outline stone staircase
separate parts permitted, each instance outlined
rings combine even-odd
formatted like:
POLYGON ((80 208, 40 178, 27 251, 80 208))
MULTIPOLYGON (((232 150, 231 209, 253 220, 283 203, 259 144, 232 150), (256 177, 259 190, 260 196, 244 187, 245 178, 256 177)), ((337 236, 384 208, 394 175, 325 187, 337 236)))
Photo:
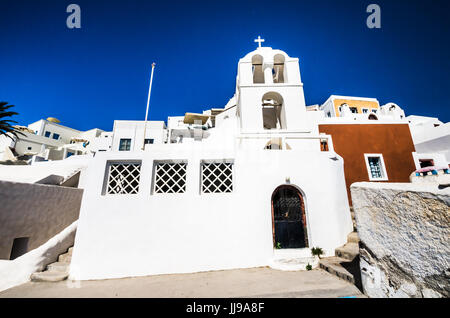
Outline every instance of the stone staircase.
POLYGON ((350 207, 350 209, 353 225, 353 232, 348 235, 347 239, 347 243, 343 246, 335 249, 335 256, 326 258, 320 260, 319 267, 334 275, 351 283, 356 285, 362 291, 360 267, 359 266, 359 238, 356 229, 355 213, 353 207, 350 207))
POLYGON ((321 259, 319 263, 319 267, 324 270, 330 273, 355 285, 361 289, 361 277, 359 263, 359 239, 357 232, 353 232, 348 235, 347 239, 347 243, 343 246, 335 249, 335 256, 321 259))
POLYGON ((31 281, 36 282, 54 282, 61 281, 67 279, 69 273, 69 269, 72 255, 73 247, 70 247, 66 253, 59 255, 57 262, 52 263, 48 265, 45 271, 33 273, 31 276, 31 281))

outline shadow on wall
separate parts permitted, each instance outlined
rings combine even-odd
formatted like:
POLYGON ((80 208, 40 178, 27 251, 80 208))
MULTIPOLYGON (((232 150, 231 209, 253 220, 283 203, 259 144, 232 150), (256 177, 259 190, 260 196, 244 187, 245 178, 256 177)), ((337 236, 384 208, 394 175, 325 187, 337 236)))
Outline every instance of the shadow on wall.
POLYGON ((80 209, 83 190, 81 189, 50 185, 19 183, 4 181, 0 181, 0 259, 8 260, 12 260, 40 246, 69 226, 71 224, 78 219, 80 209))

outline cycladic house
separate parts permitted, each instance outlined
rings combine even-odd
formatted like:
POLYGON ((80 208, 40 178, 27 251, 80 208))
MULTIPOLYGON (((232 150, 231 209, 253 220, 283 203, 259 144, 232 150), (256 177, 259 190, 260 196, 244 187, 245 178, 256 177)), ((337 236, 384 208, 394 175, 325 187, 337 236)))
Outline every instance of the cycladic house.
POLYGON ((345 244, 352 227, 344 174, 343 160, 334 150, 331 135, 319 134, 318 117, 321 113, 306 110, 298 59, 290 57, 284 52, 267 47, 260 47, 239 60, 235 95, 223 110, 215 112, 213 124, 210 115, 187 114, 183 120, 174 117, 169 125, 174 128, 166 143, 154 142, 133 143, 128 151, 120 151, 120 137, 114 140, 112 151, 100 152, 93 158, 84 177, 85 185, 69 278, 78 280, 97 279, 242 268, 271 265, 279 253, 289 250, 290 258, 309 257, 311 247, 321 247, 327 256, 334 255, 334 249, 345 244))

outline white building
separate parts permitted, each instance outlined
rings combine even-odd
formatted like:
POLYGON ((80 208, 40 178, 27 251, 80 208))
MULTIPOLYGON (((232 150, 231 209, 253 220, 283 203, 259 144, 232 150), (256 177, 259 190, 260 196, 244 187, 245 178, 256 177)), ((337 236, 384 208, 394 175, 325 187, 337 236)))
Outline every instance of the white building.
POLYGON ((408 116, 407 119, 409 123, 412 136, 417 152, 417 160, 421 160, 422 166, 450 167, 450 123, 443 123, 437 118, 422 116, 408 116))
POLYGON ((46 120, 42 119, 26 126, 15 126, 22 133, 17 136, 0 136, 0 160, 13 160, 17 157, 33 157, 38 160, 61 160, 74 155, 90 154, 99 151, 105 151, 110 150, 111 146, 112 134, 96 128, 86 131, 80 131, 60 124, 58 119, 50 117, 46 120))
POLYGON ((235 95, 223 109, 199 114, 188 113, 183 117, 169 118, 167 138, 162 125, 150 127, 155 130, 144 137, 155 141, 142 150, 143 131, 140 123, 120 129, 121 123, 116 121, 112 151, 96 153, 83 177, 84 191, 69 277, 76 280, 99 279, 171 273, 180 273, 273 265, 281 259, 298 259, 310 257, 310 247, 321 247, 327 256, 334 255, 335 248, 343 245, 352 229, 352 224, 346 190, 342 158, 334 152, 332 138, 318 131, 317 112, 306 112, 298 59, 290 57, 284 52, 267 47, 260 47, 239 60, 235 95), (325 139, 328 143, 327 151, 321 151, 321 143, 325 139), (121 145, 130 151, 121 151, 121 145), (171 142, 163 143, 165 137, 171 142))
POLYGON ((137 121, 116 120, 114 121, 112 143, 111 151, 137 151, 142 149, 144 145, 165 143, 167 140, 167 133, 165 123, 162 121, 149 121, 146 123, 143 121, 137 121), (144 139, 144 129, 145 131, 145 142, 144 139))

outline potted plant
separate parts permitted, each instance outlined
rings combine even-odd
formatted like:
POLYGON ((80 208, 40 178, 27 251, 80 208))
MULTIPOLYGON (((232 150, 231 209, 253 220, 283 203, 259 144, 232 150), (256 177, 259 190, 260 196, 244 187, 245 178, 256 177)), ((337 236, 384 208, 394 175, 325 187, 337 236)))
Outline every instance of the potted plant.
POLYGON ((311 248, 311 253, 313 256, 317 256, 320 260, 321 257, 324 253, 322 248, 318 247, 315 247, 311 248))

